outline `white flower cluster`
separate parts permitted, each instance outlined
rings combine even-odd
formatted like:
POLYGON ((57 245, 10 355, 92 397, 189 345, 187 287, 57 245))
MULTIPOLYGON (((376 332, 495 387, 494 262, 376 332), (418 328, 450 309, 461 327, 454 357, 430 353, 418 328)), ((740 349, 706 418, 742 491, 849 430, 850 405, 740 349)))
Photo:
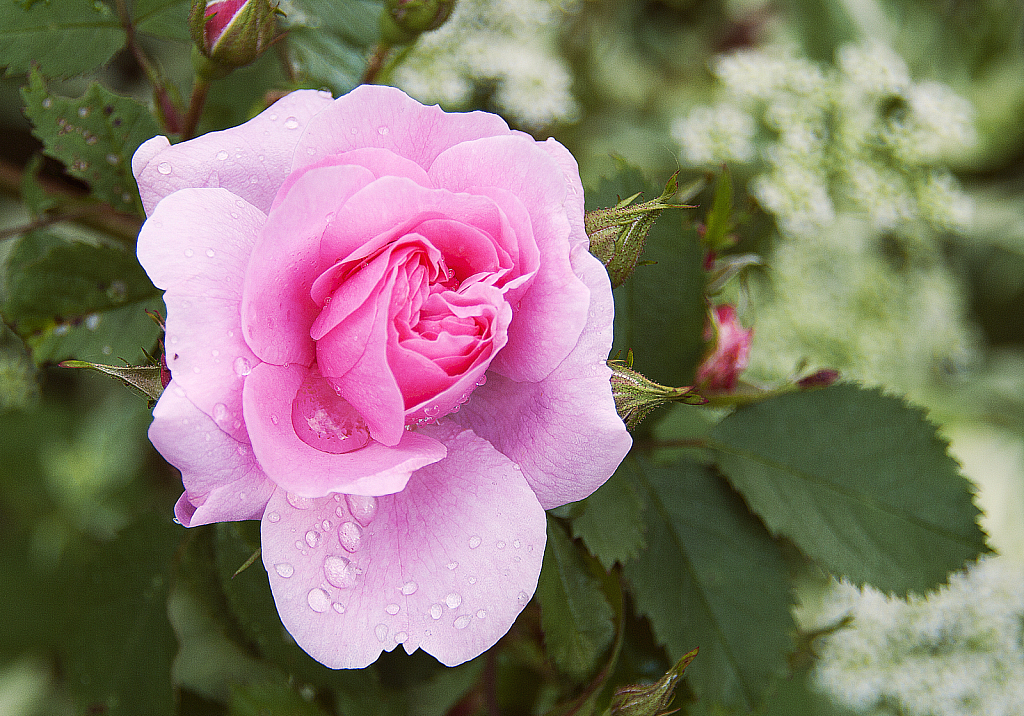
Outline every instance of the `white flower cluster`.
POLYGON ((838 53, 837 67, 824 70, 810 61, 789 54, 750 50, 719 57, 712 68, 725 93, 721 102, 713 107, 699 107, 673 124, 672 134, 681 147, 683 159, 694 166, 712 166, 723 162, 758 163, 751 191, 763 208, 774 215, 782 232, 799 236, 827 229, 839 213, 850 211, 865 215, 877 230, 897 230, 917 221, 942 230, 964 230, 970 219, 970 204, 948 172, 939 167, 944 159, 975 143, 972 105, 938 82, 913 83, 904 60, 883 45, 870 43, 843 47, 838 53))
POLYGON ((925 598, 914 597, 907 601, 887 597, 872 589, 860 590, 846 583, 836 586, 830 607, 835 620, 847 614, 853 617, 850 626, 838 630, 820 643, 821 660, 814 673, 818 687, 845 705, 863 713, 908 716, 1017 716, 1024 713, 1024 580, 1024 566, 1005 558, 990 558, 951 578, 950 585, 925 598))
POLYGON ((448 21, 436 31, 425 33, 398 67, 393 77, 395 84, 420 101, 441 104, 450 110, 466 107, 479 87, 493 87, 493 100, 499 112, 527 128, 533 129, 559 122, 573 121, 579 109, 571 92, 571 73, 557 46, 563 4, 557 0, 460 0, 448 21))

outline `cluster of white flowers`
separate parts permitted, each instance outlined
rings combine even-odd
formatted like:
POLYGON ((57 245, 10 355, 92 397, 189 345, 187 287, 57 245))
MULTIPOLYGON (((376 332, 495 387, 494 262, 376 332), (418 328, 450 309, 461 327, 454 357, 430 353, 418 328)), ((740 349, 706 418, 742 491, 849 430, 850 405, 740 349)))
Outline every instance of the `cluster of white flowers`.
POLYGON ((864 713, 909 716, 1017 716, 1024 711, 1024 566, 1007 558, 988 558, 968 571, 952 576, 949 585, 925 598, 913 597, 907 601, 885 596, 872 589, 861 590, 846 583, 836 585, 830 605, 832 620, 852 615, 852 623, 820 641, 821 659, 814 673, 818 687, 849 707, 864 713))
POLYGON ((438 30, 424 34, 396 70, 393 79, 395 84, 420 101, 438 103, 449 109, 461 109, 470 103, 476 90, 481 87, 493 88, 493 102, 502 114, 527 128, 533 129, 560 122, 572 121, 579 111, 571 91, 572 75, 558 48, 558 35, 564 12, 563 3, 556 0, 460 0, 448 21, 438 30))

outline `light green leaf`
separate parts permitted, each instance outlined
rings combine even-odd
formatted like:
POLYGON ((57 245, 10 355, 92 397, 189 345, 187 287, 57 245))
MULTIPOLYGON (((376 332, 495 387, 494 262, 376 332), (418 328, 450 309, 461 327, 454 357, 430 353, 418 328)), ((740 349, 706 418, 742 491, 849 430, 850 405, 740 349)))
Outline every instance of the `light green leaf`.
POLYGON ((21 90, 26 104, 25 112, 33 125, 33 134, 44 143, 45 153, 63 162, 72 176, 82 179, 90 186, 92 196, 120 211, 142 214, 142 209, 131 167, 131 157, 142 142, 161 132, 147 107, 133 99, 114 95, 97 83, 93 83, 81 98, 72 99, 49 93, 40 72, 32 71, 28 86, 21 90))
POLYGON ((570 539, 557 523, 549 519, 547 545, 536 595, 541 607, 541 621, 547 653, 562 673, 580 680, 592 672, 614 637, 613 611, 602 591, 600 582, 590 571, 570 539))
POLYGON ((48 194, 38 179, 44 160, 42 153, 35 153, 26 165, 22 175, 21 187, 22 199, 31 216, 37 218, 56 205, 56 200, 52 195, 48 194))
POLYGON ((877 390, 841 384, 824 390, 790 393, 739 410, 722 421, 711 433, 709 445, 717 451, 719 466, 773 533, 786 536, 808 555, 834 573, 899 594, 930 589, 945 581, 947 575, 987 550, 970 484, 960 475, 955 461, 947 453, 947 446, 922 411, 877 390))
POLYGON ((601 563, 606 570, 610 570, 616 563, 625 564, 637 555, 644 545, 642 513, 643 504, 633 487, 631 480, 622 474, 625 470, 635 469, 633 462, 626 462, 598 490, 581 502, 582 511, 571 522, 573 536, 582 540, 589 550, 601 563))
POLYGON ((379 26, 383 3, 379 0, 348 0, 342 3, 331 0, 292 0, 280 25, 288 30, 288 43, 298 62, 301 71, 310 82, 328 86, 336 96, 346 93, 358 84, 364 71, 371 49, 379 39, 379 26))
POLYGON ((125 44, 125 34, 116 15, 107 4, 90 0, 65 0, 49 2, 33 2, 27 9, 15 1, 5 0, 0 6, 0 66, 6 66, 7 76, 27 72, 35 66, 47 77, 64 78, 85 73, 106 63, 125 44))
POLYGON ((163 386, 161 376, 162 370, 160 366, 151 365, 143 366, 122 366, 98 364, 77 360, 68 360, 61 363, 61 367, 70 368, 87 368, 118 379, 128 386, 137 390, 153 401, 158 400, 163 391, 163 386))
POLYGON ((647 549, 622 569, 639 612, 648 617, 657 640, 665 645, 673 661, 697 647, 701 652, 686 673, 693 688, 703 701, 718 702, 730 708, 748 711, 760 705, 771 683, 786 670, 786 655, 791 647, 790 633, 795 628, 789 608, 790 604, 786 567, 777 545, 730 487, 707 467, 686 461, 659 467, 638 459, 636 470, 630 472, 646 501, 647 549))
POLYGON ((39 396, 39 387, 36 380, 36 368, 22 340, 2 322, 0 322, 0 412, 12 409, 22 409, 34 405, 39 396))
POLYGON ((229 703, 229 716, 268 716, 274 714, 286 714, 290 716, 328 716, 316 703, 306 700, 287 684, 266 681, 241 685, 231 684, 231 695, 229 703))
POLYGON ((728 234, 732 229, 733 189, 730 172, 723 168, 717 179, 712 206, 705 219, 706 231, 703 242, 713 251, 719 251, 729 246, 728 234))

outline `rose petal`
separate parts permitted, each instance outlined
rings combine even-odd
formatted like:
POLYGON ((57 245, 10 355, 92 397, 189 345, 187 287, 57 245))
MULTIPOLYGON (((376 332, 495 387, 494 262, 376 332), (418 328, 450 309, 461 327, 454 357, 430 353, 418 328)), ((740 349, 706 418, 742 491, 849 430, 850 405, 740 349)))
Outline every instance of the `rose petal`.
POLYGON ((165 138, 156 137, 143 144, 133 158, 132 165, 146 212, 150 214, 161 199, 182 188, 195 187, 222 187, 241 197, 264 212, 268 212, 279 187, 291 171, 293 151, 301 135, 300 128, 306 125, 314 115, 333 104, 329 94, 310 90, 299 90, 286 95, 269 108, 244 124, 222 131, 212 132, 171 147, 165 138))
POLYGON ((569 259, 571 226, 565 208, 567 189, 562 167, 541 145, 524 135, 513 135, 466 142, 447 150, 437 158, 428 173, 435 185, 454 191, 475 193, 478 187, 496 187, 507 190, 529 208, 534 235, 540 254, 540 269, 530 288, 515 305, 515 316, 509 331, 509 343, 492 365, 492 369, 516 381, 537 381, 549 374, 568 354, 576 343, 585 322, 588 291, 573 272, 569 259))
POLYGON ((461 425, 471 428, 523 468, 524 474, 545 509, 582 499, 599 487, 616 468, 630 448, 631 438, 616 412, 609 384, 611 372, 605 362, 611 346, 613 306, 610 284, 605 269, 597 259, 580 246, 573 254, 572 263, 592 293, 586 325, 577 344, 567 358, 541 382, 521 383, 489 371, 486 385, 477 388, 462 410, 454 417, 461 425))
POLYGON ((185 491, 175 508, 176 517, 187 527, 216 522, 259 518, 275 487, 265 476, 248 445, 238 442, 219 429, 215 423, 187 399, 173 380, 165 389, 153 412, 154 420, 149 429, 150 440, 166 460, 181 471, 185 491))
POLYGON ((552 137, 539 145, 561 166, 566 183, 567 191, 564 205, 571 227, 570 242, 573 248, 581 244, 589 248, 589 238, 586 232, 584 223, 585 197, 577 161, 569 151, 560 143, 552 137))
POLYGON ((332 262, 321 259, 320 243, 325 227, 339 207, 356 191, 373 180, 372 173, 360 167, 345 165, 322 167, 305 173, 289 186, 283 199, 276 204, 257 243, 246 273, 242 301, 242 322, 246 340, 256 355, 265 361, 280 365, 291 363, 310 365, 314 357, 314 344, 308 332, 320 309, 310 298, 310 290, 317 276, 332 262))
POLYGON ((528 485, 512 463, 477 436, 450 426, 435 428, 431 434, 449 446, 446 459, 417 471, 403 492, 375 499, 375 511, 357 502, 355 515, 346 497, 325 498, 299 509, 279 490, 270 501, 262 523, 263 559, 282 621, 300 646, 330 668, 363 668, 401 643, 409 654, 420 647, 450 667, 476 657, 505 634, 536 588, 545 541, 545 516, 528 485))
POLYGON ((407 158, 427 170, 436 156, 449 147, 476 138, 511 133, 507 125, 499 116, 482 112, 447 114, 436 106, 424 106, 397 89, 378 85, 361 85, 338 99, 309 123, 296 148, 294 170, 325 157, 363 147, 380 147, 407 158))
POLYGON ((247 262, 256 238, 266 219, 262 211, 223 189, 184 189, 169 196, 159 204, 140 232, 137 249, 140 262, 158 287, 166 289, 164 300, 167 307, 165 348, 167 364, 175 380, 197 407, 215 420, 219 426, 237 440, 248 443, 242 416, 241 395, 242 379, 258 361, 243 339, 240 318, 241 291, 247 262))
POLYGON ((393 448, 374 441, 355 451, 337 454, 317 450, 301 440, 296 433, 292 423, 292 407, 297 392, 308 372, 307 368, 293 364, 281 367, 261 362, 246 380, 243 392, 243 406, 254 453, 268 476, 283 489, 305 497, 319 497, 339 491, 364 495, 382 495, 402 490, 413 471, 443 458, 446 450, 440 442, 421 433, 403 430, 401 438, 393 448))

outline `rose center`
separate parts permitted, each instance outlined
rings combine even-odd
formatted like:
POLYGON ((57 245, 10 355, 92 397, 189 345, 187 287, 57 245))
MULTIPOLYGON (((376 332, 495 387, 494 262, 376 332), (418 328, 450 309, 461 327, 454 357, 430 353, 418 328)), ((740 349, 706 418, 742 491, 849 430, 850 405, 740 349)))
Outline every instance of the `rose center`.
POLYGON ((346 400, 338 395, 329 383, 314 369, 309 374, 298 390, 292 405, 292 423, 297 436, 304 442, 320 451, 335 454, 351 452, 365 446, 371 440, 368 426, 358 411, 346 400))

